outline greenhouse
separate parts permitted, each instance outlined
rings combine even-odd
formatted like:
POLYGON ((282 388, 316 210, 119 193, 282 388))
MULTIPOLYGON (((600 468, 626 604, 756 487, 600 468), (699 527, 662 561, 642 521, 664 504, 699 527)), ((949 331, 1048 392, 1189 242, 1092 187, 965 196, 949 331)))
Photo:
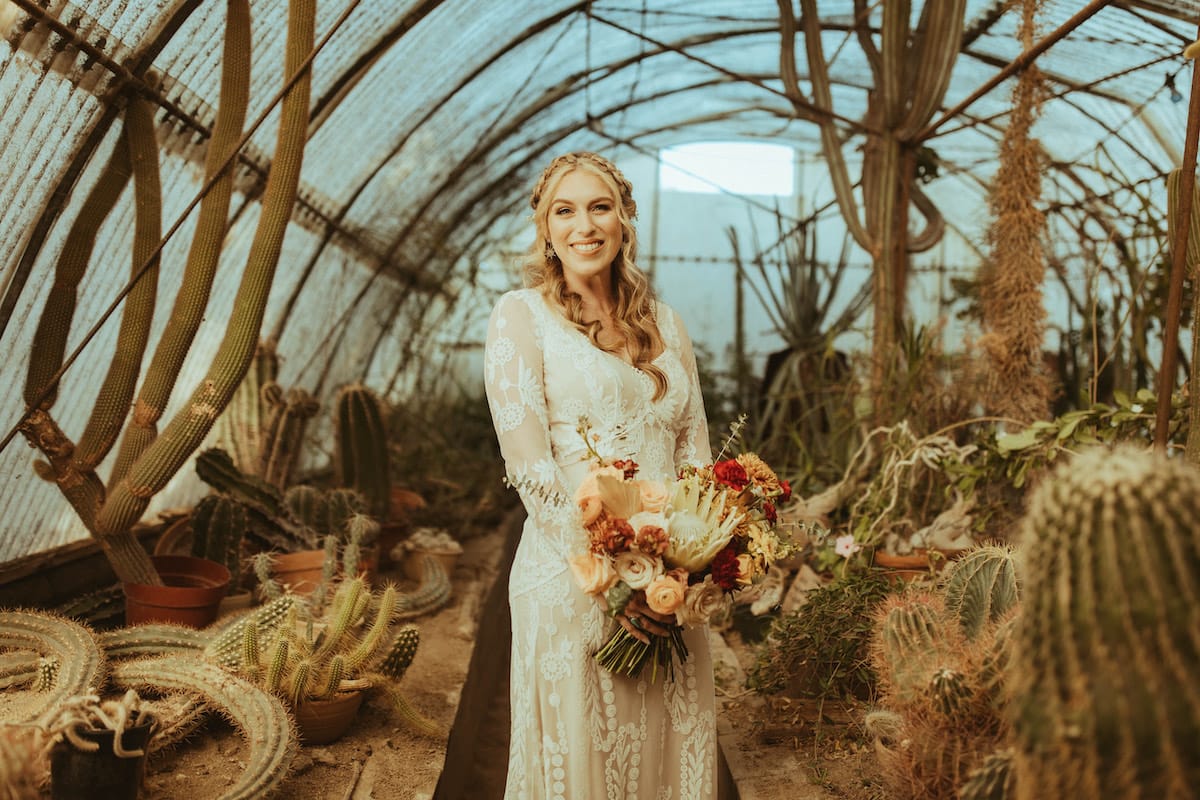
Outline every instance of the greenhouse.
POLYGON ((469 0, 0 0, 0 784, 4 798, 645 798, 1200 799, 1200 424, 1193 270, 1199 257, 1200 5, 1192 0, 615 0, 525 3, 469 0))

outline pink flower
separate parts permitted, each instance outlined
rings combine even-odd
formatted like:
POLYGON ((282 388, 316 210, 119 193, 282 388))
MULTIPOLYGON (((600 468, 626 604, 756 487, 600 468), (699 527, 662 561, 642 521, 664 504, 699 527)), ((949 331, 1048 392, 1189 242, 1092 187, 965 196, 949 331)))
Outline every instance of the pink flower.
POLYGON ((835 552, 846 559, 850 557, 862 549, 860 544, 855 541, 853 534, 846 534, 835 539, 835 552))

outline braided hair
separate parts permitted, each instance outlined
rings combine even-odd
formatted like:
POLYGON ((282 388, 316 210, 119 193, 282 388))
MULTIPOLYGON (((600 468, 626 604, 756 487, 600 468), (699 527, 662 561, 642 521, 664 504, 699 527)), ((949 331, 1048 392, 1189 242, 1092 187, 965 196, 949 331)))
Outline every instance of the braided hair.
POLYGON ((550 305, 555 308, 599 349, 615 353, 621 348, 618 344, 602 344, 599 338, 602 328, 599 321, 584 322, 582 297, 568 288, 561 265, 550 244, 548 221, 550 204, 561 180, 568 173, 578 170, 590 172, 600 178, 616 198, 616 209, 622 232, 621 247, 611 266, 611 275, 615 296, 614 326, 630 355, 634 366, 651 377, 655 385, 654 400, 660 399, 667 390, 666 374, 651 362, 653 357, 662 352, 664 345, 654 314, 653 292, 646 274, 636 265, 637 238, 633 223, 637 212, 632 193, 632 185, 619 169, 605 158, 591 152, 577 152, 556 157, 543 171, 531 195, 530 202, 536 227, 536 238, 523 259, 524 285, 538 289, 550 305))

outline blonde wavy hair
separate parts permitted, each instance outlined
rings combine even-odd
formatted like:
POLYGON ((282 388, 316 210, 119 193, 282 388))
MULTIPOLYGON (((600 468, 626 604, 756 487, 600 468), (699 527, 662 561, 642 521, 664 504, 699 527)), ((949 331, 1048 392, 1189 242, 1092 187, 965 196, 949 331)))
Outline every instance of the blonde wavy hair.
POLYGON ((636 264, 637 238, 633 222, 637 213, 631 184, 614 164, 596 154, 585 151, 558 156, 544 169, 531 195, 530 201, 537 234, 523 261, 524 286, 538 289, 550 305, 556 309, 597 347, 607 352, 618 353, 619 346, 602 344, 599 338, 602 328, 599 321, 585 322, 583 318, 582 297, 568 288, 559 259, 551 247, 548 220, 550 206, 559 184, 566 174, 578 170, 590 172, 602 180, 617 200, 616 208, 622 231, 622 247, 610 267, 616 302, 614 325, 630 355, 634 366, 651 377, 655 385, 654 400, 660 399, 667 390, 667 376, 652 362, 665 346, 654 314, 654 296, 647 276, 636 264))

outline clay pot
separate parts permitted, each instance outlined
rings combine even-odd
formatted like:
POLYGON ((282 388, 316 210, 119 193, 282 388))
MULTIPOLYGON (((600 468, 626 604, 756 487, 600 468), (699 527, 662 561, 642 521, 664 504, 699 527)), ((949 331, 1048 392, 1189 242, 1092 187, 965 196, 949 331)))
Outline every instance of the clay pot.
POLYGON ((339 692, 327 700, 310 699, 303 702, 293 710, 301 743, 307 745, 327 744, 335 741, 345 734, 353 722, 363 699, 364 691, 339 692))
POLYGON ((75 800, 86 797, 104 798, 108 800, 136 800, 144 777, 145 759, 144 752, 153 730, 153 718, 145 718, 143 722, 136 713, 122 733, 121 742, 123 750, 143 750, 143 755, 135 757, 119 757, 112 751, 116 733, 109 729, 96 729, 80 731, 80 738, 98 744, 98 748, 95 752, 81 751, 66 741, 56 744, 51 752, 51 797, 55 800, 75 800))
POLYGON ((960 556, 965 551, 957 550, 950 551, 939 549, 933 554, 923 548, 915 548, 911 554, 896 555, 877 550, 873 552, 873 565, 883 570, 886 576, 893 584, 906 582, 930 576, 941 570, 947 562, 960 556))
POLYGON ((122 584, 126 598, 125 623, 131 625, 155 621, 172 623, 197 628, 204 628, 216 619, 221 600, 227 595, 232 576, 225 566, 211 560, 180 555, 155 555, 150 558, 165 585, 160 586, 132 583, 122 584))
POLYGON ((274 555, 272 559, 272 573, 275 580, 287 587, 293 594, 310 595, 321 582, 325 553, 323 549, 314 549, 274 555))
POLYGON ((236 589, 221 600, 218 610, 218 618, 224 617, 231 614, 238 614, 251 608, 254 604, 254 595, 252 591, 248 589, 236 589))

